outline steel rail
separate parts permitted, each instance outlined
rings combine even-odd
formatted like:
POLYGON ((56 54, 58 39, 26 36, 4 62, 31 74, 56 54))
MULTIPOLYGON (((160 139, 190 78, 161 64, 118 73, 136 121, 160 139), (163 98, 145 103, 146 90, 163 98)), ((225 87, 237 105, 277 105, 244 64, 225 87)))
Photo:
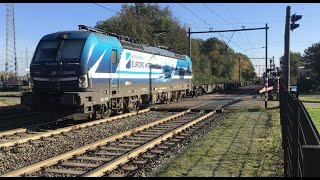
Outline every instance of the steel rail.
MULTIPOLYGON (((30 137, 26 137, 18 138, 2 142, 0 142, 0 148, 3 148, 13 146, 17 144, 24 143, 33 140, 42 139, 40 138, 48 137, 54 135, 60 134, 66 132, 95 125, 111 121, 118 119, 120 119, 131 116, 143 113, 149 112, 150 110, 150 108, 142 110, 141 110, 137 112, 134 112, 116 116, 108 118, 98 120, 84 123, 71 126, 63 128, 60 128, 55 130, 51 130, 47 132, 44 132, 36 134, 30 137)), ((15 134, 14 131, 21 132, 24 130, 20 129, 16 129, 18 130, 13 130, 9 132, 3 132, 6 134, 15 134)))
POLYGON ((1 177, 14 177, 25 174, 31 173, 35 171, 39 170, 43 167, 52 165, 56 164, 60 161, 66 159, 72 158, 73 156, 82 154, 90 150, 92 150, 100 146, 104 145, 108 143, 124 137, 136 132, 162 123, 179 117, 184 115, 189 112, 191 112, 191 110, 188 110, 181 112, 165 118, 137 127, 120 133, 103 139, 89 144, 73 150, 54 157, 47 159, 31 165, 21 168, 5 174, 1 175, 0 176, 1 177))
POLYGON ((23 133, 27 132, 27 129, 23 128, 19 128, 17 129, 9 130, 1 132, 0 133, 0 137, 11 135, 13 135, 19 133, 23 133))
POLYGON ((175 135, 193 125, 211 116, 216 112, 214 111, 210 112, 205 115, 192 121, 185 124, 175 129, 174 129, 167 133, 158 137, 155 139, 143 145, 136 148, 129 152, 124 154, 113 160, 107 163, 102 165, 95 169, 82 175, 82 177, 98 177, 103 176, 106 171, 110 171, 114 169, 120 164, 128 162, 130 159, 139 156, 139 154, 148 151, 148 149, 152 148, 171 137, 175 135))

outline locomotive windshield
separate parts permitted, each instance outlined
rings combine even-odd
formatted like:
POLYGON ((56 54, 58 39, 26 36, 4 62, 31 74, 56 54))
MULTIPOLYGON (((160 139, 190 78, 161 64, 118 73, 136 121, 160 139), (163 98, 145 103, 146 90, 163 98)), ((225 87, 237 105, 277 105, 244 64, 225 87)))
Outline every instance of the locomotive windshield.
POLYGON ((77 40, 71 39, 67 39, 69 40, 44 40, 39 43, 35 56, 34 62, 43 62, 64 61, 79 61, 82 51, 84 44, 86 40, 80 39, 75 39, 77 40))

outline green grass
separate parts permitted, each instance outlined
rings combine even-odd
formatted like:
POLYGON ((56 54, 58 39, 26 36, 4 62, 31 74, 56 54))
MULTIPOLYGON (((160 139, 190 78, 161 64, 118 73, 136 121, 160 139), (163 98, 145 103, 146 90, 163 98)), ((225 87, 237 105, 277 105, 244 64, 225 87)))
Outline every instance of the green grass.
POLYGON ((6 92, 0 92, 0 97, 20 97, 22 92, 15 92, 10 91, 6 92))
POLYGON ((320 129, 320 108, 306 108, 310 116, 318 131, 319 133, 320 129))
POLYGON ((318 103, 320 103, 320 99, 318 98, 311 98, 303 97, 299 97, 300 101, 305 102, 318 103))
POLYGON ((317 91, 305 92, 301 92, 300 95, 320 95, 320 91, 318 89, 317 91))
POLYGON ((191 147, 184 151, 167 165, 156 172, 155 176, 202 176, 206 177, 219 176, 237 177, 248 176, 260 177, 277 176, 283 176, 283 157, 281 143, 281 131, 279 109, 265 111, 259 108, 245 109, 237 110, 224 120, 209 133, 194 143, 191 147))

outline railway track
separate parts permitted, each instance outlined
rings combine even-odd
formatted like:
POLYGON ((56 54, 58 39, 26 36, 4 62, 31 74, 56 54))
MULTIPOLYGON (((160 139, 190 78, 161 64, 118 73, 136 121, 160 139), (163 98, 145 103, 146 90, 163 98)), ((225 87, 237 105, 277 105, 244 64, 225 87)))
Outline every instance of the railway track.
MULTIPOLYGON (((216 111, 212 111, 204 116, 198 117, 203 114, 193 112, 189 109, 180 113, 128 130, 115 135, 109 136, 101 140, 96 141, 81 147, 44 160, 12 171, 1 175, 2 176, 62 176, 96 176, 98 172, 99 176, 105 175, 105 172, 117 168, 119 164, 124 163, 153 147, 156 146, 164 140, 174 136, 176 140, 183 138, 183 133, 178 135, 178 133, 183 131, 193 125, 213 116, 216 111), (100 166, 107 167, 107 169, 90 171, 100 166)), ((50 131, 40 132, 29 132, 22 128, 19 132, 9 131, 0 133, 0 138, 7 137, 2 143, 0 139, 0 146, 4 149, 25 144, 40 139, 49 141, 66 133, 75 130, 88 127, 126 117, 134 116, 135 113, 130 113, 101 120, 90 122, 50 131)), ((146 162, 137 160, 127 167, 121 167, 123 171, 132 171, 138 168, 135 166, 146 162)), ((155 154, 160 152, 166 147, 165 145, 152 152, 150 156, 146 155, 144 158, 151 158, 155 154)), ((109 173, 110 176, 119 176, 119 173, 109 173)), ((151 109, 147 109, 139 113, 147 113, 151 109)), ((250 91, 242 91, 246 94, 250 91)), ((228 103, 220 107, 228 105, 228 103)), ((232 101, 239 99, 237 98, 232 101)))
MULTIPOLYGON (((4 148, 13 146, 28 142, 29 141, 35 140, 56 135, 77 129, 92 126, 98 124, 107 122, 111 121, 115 119, 119 119, 127 117, 133 115, 137 114, 134 112, 135 113, 123 114, 125 115, 116 116, 100 120, 89 122, 88 122, 81 124, 71 125, 64 128, 59 128, 54 130, 50 129, 40 129, 36 131, 29 130, 39 125, 36 125, 24 128, 19 128, 11 130, 0 132, 0 148, 4 148)), ((27 110, 25 109, 15 109, 10 111, 10 113, 15 112, 18 110, 22 112, 26 112, 27 110)), ((150 110, 151 109, 147 109, 139 111, 139 113, 149 112, 150 110)), ((238 92, 239 93, 247 92, 249 90, 246 90, 238 92)), ((197 106, 198 107, 202 105, 197 106)))
MULTIPOLYGON (((10 176, 17 176, 30 174, 32 176, 60 176, 58 175, 67 176, 103 176, 105 171, 114 169, 120 164, 124 163, 144 152, 165 140, 192 126, 197 123, 210 117, 215 113, 213 111, 204 115, 200 113, 191 112, 191 109, 183 112, 161 119, 133 129, 117 134, 79 148, 40 162, 3 175, 3 177, 10 176)), ((176 138, 181 138, 180 136, 176 136, 176 138)))
POLYGON ((37 140, 43 138, 49 137, 54 135, 58 135, 64 133, 74 130, 92 126, 99 124, 106 123, 114 120, 121 119, 127 117, 133 116, 138 114, 150 112, 150 109, 145 109, 140 111, 112 117, 84 123, 80 124, 72 125, 67 127, 55 129, 55 130, 34 131, 30 131, 26 128, 22 128, 1 132, 0 133, 0 148, 5 148, 10 147, 15 145, 19 145, 33 140, 37 140))

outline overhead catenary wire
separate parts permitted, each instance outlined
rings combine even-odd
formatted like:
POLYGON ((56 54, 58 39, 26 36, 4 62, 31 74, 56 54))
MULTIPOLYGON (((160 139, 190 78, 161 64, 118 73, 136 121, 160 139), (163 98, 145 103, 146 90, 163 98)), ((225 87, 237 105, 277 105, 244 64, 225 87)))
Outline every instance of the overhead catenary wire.
MULTIPOLYGON (((181 3, 179 3, 180 5, 186 9, 195 16, 210 27, 211 28, 215 30, 215 28, 214 28, 204 20, 197 15, 181 3)), ((227 43, 224 41, 224 40, 222 36, 223 36, 236 46, 243 51, 247 53, 248 53, 247 51, 242 48, 237 44, 230 39, 223 35, 224 34, 219 33, 220 36, 225 44, 227 43)))
POLYGON ((92 3, 98 6, 113 12, 117 14, 118 12, 115 11, 107 7, 101 5, 97 3, 92 3))
MULTIPOLYGON (((195 16, 210 27, 210 28, 215 29, 213 27, 200 17, 194 13, 189 9, 181 3, 178 3, 182 6, 195 16)), ((226 44, 220 32, 219 34, 223 42, 226 44)))
MULTIPOLYGON (((203 3, 201 4, 204 6, 212 12, 217 16, 229 24, 236 28, 237 26, 227 20, 221 16, 213 10, 203 3)), ((227 43, 229 43, 234 34, 231 34, 233 35, 229 38, 229 42, 227 43)), ((249 41, 248 42, 249 46, 253 47, 252 44, 251 46, 249 41)), ((255 56, 253 52, 253 50, 251 55, 254 55, 255 56)), ((231 13, 228 11, 232 17, 233 17, 231 13)), ((242 35, 240 32, 240 34, 242 40, 242 35)), ((242 24, 238 21, 241 25, 242 27, 242 24)), ((247 51, 244 52, 248 53, 247 51)))
MULTIPOLYGON (((252 43, 249 39, 248 36, 247 31, 245 31, 246 38, 250 47, 252 48, 252 55, 256 56, 256 55, 253 50, 254 47, 252 43)), ((229 13, 232 18, 234 18, 243 28, 243 25, 237 18, 233 16, 231 12, 226 8, 224 9, 229 13)))

